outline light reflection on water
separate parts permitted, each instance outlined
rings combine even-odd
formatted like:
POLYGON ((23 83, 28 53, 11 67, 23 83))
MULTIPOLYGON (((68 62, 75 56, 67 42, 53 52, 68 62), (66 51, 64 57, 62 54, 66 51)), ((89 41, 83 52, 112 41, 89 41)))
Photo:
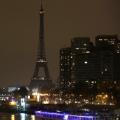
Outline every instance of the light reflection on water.
MULTIPOLYGON (((18 114, 2 113, 0 113, 0 120, 43 120, 42 118, 38 117, 34 115, 30 115, 22 113, 18 114)), ((120 116, 119 118, 116 117, 113 119, 109 117, 105 119, 104 120, 120 120, 120 116)), ((102 120, 104 119, 96 119, 98 120, 102 120)), ((44 117, 44 120, 48 120, 49 119, 45 119, 44 117)), ((66 119, 67 119, 67 118, 66 117, 66 119)))
POLYGON ((14 114, 4 113, 0 113, 0 120, 40 120, 42 119, 38 118, 34 115, 30 115, 22 113, 18 114, 14 114))
POLYGON ((13 113, 11 116, 11 120, 15 120, 15 115, 13 113))

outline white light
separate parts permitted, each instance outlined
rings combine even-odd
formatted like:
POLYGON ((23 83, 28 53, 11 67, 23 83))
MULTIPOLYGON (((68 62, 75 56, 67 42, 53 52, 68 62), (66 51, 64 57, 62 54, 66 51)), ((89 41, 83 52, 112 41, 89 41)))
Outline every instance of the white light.
POLYGON ((68 120, 68 115, 64 115, 64 116, 63 120, 68 120))
POLYGON ((40 14, 44 14, 44 11, 40 11, 40 14))
POLYGON ((75 63, 73 61, 72 65, 75 66, 75 63))
POLYGON ((25 98, 21 98, 20 103, 24 110, 25 110, 26 103, 25 102, 25 98))
POLYGON ((76 48, 74 49, 79 50, 81 48, 76 48))
POLYGON ((36 61, 42 63, 47 62, 45 60, 41 59, 40 59, 36 61))
POLYGON ((104 41, 108 41, 109 40, 105 38, 104 41))
POLYGON ((41 80, 45 80, 45 78, 43 77, 41 77, 41 80))
POLYGON ((43 103, 44 104, 49 104, 49 101, 48 100, 44 100, 43 103))
POLYGON ((40 94, 38 92, 37 97, 37 102, 40 102, 40 94))
POLYGON ((31 115, 31 120, 35 120, 35 115, 31 115))
POLYGON ((99 41, 102 41, 104 39, 99 39, 99 41))
POLYGON ((21 120, 25 120, 26 118, 26 114, 24 113, 20 113, 21 120))
POLYGON ((82 45, 87 46, 87 44, 85 43, 82 45))
POLYGON ((106 67, 105 70, 106 71, 108 71, 106 67))
POLYGON ((90 53, 90 51, 86 51, 86 53, 90 53))
POLYGON ((30 99, 30 96, 28 96, 28 99, 30 99))
POLYGON ((88 62, 86 61, 83 62, 86 64, 88 64, 88 62))
POLYGON ((15 120, 15 115, 13 113, 11 116, 11 120, 15 120))
POLYGON ((120 53, 120 50, 117 50, 117 53, 120 53))

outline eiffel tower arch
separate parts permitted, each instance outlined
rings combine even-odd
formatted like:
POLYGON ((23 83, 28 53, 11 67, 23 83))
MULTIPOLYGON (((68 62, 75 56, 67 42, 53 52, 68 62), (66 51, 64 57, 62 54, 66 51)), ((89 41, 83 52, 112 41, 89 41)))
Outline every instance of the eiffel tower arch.
POLYGON ((35 66, 34 72, 31 80, 29 85, 30 89, 37 89, 39 90, 43 88, 48 88, 52 87, 52 80, 51 82, 48 68, 48 62, 46 58, 45 46, 44 37, 44 14, 45 12, 43 8, 42 1, 43 0, 41 0, 41 4, 40 13, 39 12, 40 16, 40 20, 39 35, 39 40, 38 49, 36 61, 35 66))

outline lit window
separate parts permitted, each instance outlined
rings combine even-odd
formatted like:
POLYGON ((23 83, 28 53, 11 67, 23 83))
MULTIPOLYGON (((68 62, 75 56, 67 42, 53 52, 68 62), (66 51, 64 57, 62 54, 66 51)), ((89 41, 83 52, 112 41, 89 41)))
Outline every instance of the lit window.
POLYGON ((99 41, 102 41, 104 39, 99 39, 99 41))
POLYGON ((117 49, 117 53, 120 53, 119 49, 118 51, 117 49))
POLYGON ((87 46, 87 44, 85 43, 82 45, 87 46))
POLYGON ((13 113, 11 116, 11 120, 15 120, 15 115, 13 113))
POLYGON ((90 53, 90 51, 86 51, 86 53, 90 53))
POLYGON ((104 41, 107 41, 109 39, 105 38, 104 41))
POLYGON ((84 64, 88 64, 88 62, 86 61, 84 61, 84 64))
POLYGON ((81 48, 76 48, 74 49, 79 50, 81 48))
POLYGON ((106 69, 105 67, 105 71, 108 71, 107 67, 106 69))
POLYGON ((94 84, 96 82, 92 81, 90 82, 94 84))
POLYGON ((114 45, 116 43, 114 41, 110 41, 112 42, 110 43, 114 45))
POLYGON ((115 84, 118 82, 114 81, 114 85, 115 84))
POLYGON ((73 61, 72 65, 75 66, 75 63, 73 61))

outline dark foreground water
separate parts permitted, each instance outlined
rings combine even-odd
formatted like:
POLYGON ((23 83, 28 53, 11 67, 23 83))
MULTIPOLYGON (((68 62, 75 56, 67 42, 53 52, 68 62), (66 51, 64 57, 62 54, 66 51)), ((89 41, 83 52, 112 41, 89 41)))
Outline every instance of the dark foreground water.
MULTIPOLYGON (((7 113, 0 113, 0 120, 56 120, 52 118, 53 119, 49 119, 43 118, 45 119, 41 118, 40 117, 40 116, 26 114, 24 113, 15 114, 7 113)), ((72 120, 120 120, 120 117, 115 117, 117 118, 113 117, 115 118, 108 116, 110 117, 107 116, 106 118, 102 117, 98 118, 93 118, 95 119, 91 118, 86 117, 88 118, 83 118, 81 119, 82 118, 77 119, 79 118, 73 119, 69 119, 72 120)), ((59 120, 69 120, 66 118, 62 119, 59 120)))
POLYGON ((24 113, 16 114, 2 113, 0 113, 0 120, 41 120, 43 119, 36 117, 38 116, 33 115, 29 115, 24 113))

